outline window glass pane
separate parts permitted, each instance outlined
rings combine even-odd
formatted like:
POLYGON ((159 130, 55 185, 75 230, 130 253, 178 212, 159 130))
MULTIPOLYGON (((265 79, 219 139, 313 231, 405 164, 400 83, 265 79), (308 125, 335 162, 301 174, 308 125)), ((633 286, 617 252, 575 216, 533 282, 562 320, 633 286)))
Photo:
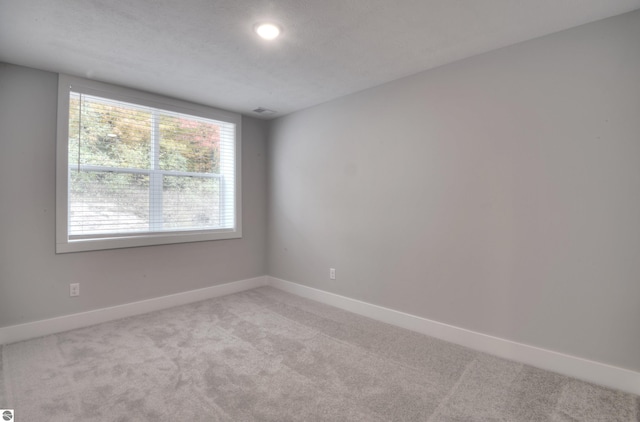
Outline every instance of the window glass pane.
POLYGON ((211 178, 168 176, 164 176, 163 187, 163 229, 210 228, 220 228, 220 178, 211 178))
POLYGON ((69 235, 80 235, 92 233, 114 233, 149 230, 149 176, 142 174, 103 172, 93 172, 70 170, 69 211, 69 235))
POLYGON ((123 103, 75 93, 71 93, 70 98, 69 123, 69 165, 93 165, 126 168, 137 168, 148 169, 150 165, 151 135, 151 114, 148 110, 123 103))
POLYGON ((76 251, 238 238, 242 236, 241 225, 238 217, 240 206, 240 186, 237 173, 241 116, 199 105, 77 78, 59 75, 59 95, 69 96, 68 107, 59 110, 62 127, 59 131, 58 152, 66 158, 66 165, 57 168, 57 200, 61 211, 57 215, 56 252, 63 253, 76 251))
POLYGON ((185 172, 210 173, 220 173, 220 125, 195 118, 182 115, 174 115, 162 114, 159 118, 160 146, 160 169, 185 172))

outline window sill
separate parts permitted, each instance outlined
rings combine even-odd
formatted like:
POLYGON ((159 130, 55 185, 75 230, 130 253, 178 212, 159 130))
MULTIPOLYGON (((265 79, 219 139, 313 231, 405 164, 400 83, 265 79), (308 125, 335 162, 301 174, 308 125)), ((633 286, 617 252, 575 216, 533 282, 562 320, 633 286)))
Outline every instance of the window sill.
POLYGON ((129 236, 125 235, 116 237, 71 240, 56 244, 56 254, 89 251, 138 247, 156 245, 209 241, 242 238, 242 233, 240 229, 234 230, 220 230, 210 231, 161 233, 153 234, 138 234, 129 236))

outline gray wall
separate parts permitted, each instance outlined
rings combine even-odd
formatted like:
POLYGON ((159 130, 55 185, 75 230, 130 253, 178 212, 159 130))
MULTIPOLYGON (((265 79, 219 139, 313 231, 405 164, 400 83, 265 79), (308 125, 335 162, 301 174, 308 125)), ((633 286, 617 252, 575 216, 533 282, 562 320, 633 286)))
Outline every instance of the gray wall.
POLYGON ((269 150, 265 147, 266 122, 243 118, 243 239, 55 255, 55 140, 57 75, 0 63, 0 327, 105 307, 267 274, 282 278, 481 332, 640 371, 640 223, 640 12, 634 12, 459 62, 363 92, 276 120, 271 126, 269 150), (266 157, 269 153, 269 241, 266 245, 266 157), (68 283, 81 282, 81 297, 68 298, 68 283), (328 281, 328 267, 337 267, 338 281, 328 281))
POLYGON ((634 12, 458 62, 280 118, 272 123, 269 144, 269 275, 480 332, 640 371, 640 12, 634 12), (329 267, 337 268, 337 281, 328 280, 329 267))
POLYGON ((266 122, 243 117, 243 239, 228 240, 55 255, 55 169, 57 86, 56 74, 0 63, 0 327, 131 302, 263 275, 266 271, 266 122), (81 283, 81 297, 69 298, 68 285, 73 282, 81 283))

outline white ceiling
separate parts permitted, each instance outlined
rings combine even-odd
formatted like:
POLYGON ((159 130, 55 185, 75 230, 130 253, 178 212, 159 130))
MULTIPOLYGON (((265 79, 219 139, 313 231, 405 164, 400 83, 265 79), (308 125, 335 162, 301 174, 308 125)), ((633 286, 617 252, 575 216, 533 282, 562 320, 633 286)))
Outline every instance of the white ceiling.
POLYGON ((0 0, 0 61, 71 74, 146 90, 248 114, 258 106, 278 111, 276 117, 389 81, 484 52, 640 8, 639 0, 265 0, 0 0), (283 36, 272 42, 261 40, 251 30, 255 22, 272 19, 284 28, 283 36))

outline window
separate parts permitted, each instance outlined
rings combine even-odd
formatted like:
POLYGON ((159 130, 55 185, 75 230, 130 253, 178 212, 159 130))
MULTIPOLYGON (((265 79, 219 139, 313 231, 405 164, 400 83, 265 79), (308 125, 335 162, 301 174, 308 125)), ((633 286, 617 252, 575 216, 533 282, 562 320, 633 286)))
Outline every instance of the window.
POLYGON ((240 116, 202 106, 87 80, 59 75, 57 182, 57 253, 198 241, 241 238, 240 205, 240 116))

